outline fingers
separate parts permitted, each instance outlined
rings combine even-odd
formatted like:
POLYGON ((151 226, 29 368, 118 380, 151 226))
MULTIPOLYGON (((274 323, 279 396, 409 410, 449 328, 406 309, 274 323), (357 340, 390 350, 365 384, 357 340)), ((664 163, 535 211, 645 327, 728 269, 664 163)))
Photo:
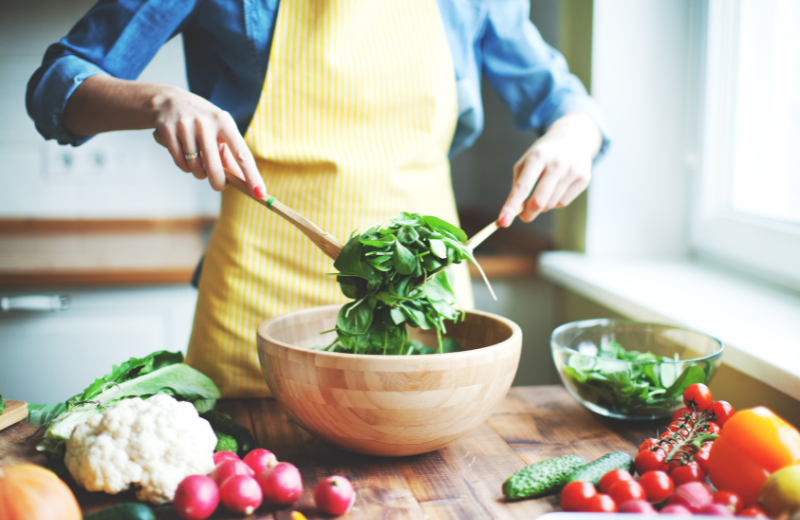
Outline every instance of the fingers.
POLYGON ((584 191, 588 187, 589 181, 589 177, 584 177, 578 179, 571 184, 561 198, 556 204, 556 207, 564 207, 568 205, 584 191))
POLYGON ((547 204, 551 198, 559 183, 565 176, 569 169, 559 161, 554 159, 547 163, 546 167, 532 195, 525 204, 524 209, 520 215, 520 219, 526 222, 530 222, 536 218, 541 212, 547 209, 547 204))
POLYGON ((513 222, 513 218, 518 215, 523 208, 526 199, 530 194, 537 182, 545 166, 545 163, 540 154, 535 149, 522 160, 515 165, 515 179, 510 193, 500 213, 499 221, 501 226, 506 227, 513 222))
POLYGON ((225 141, 227 150, 230 157, 238 166, 238 170, 243 176, 247 183, 249 190, 257 197, 261 198, 266 192, 263 180, 257 167, 254 159, 250 151, 235 125, 233 119, 229 116, 227 112, 223 112, 224 115, 221 120, 221 125, 220 135, 225 141))
POLYGON ((190 169, 184 156, 182 145, 175 132, 167 126, 164 126, 155 130, 153 135, 158 143, 167 148, 177 166, 186 173, 190 173, 190 169))
MULTIPOLYGON (((176 131, 177 137, 181 145, 182 155, 190 155, 200 151, 201 149, 198 145, 196 138, 196 134, 195 123, 193 119, 186 118, 178 120, 176 126, 176 131)), ((199 155, 191 159, 185 159, 187 165, 192 174, 198 179, 205 179, 207 176, 204 167, 203 160, 199 155)))
POLYGON ((210 184, 215 191, 220 191, 224 190, 226 184, 225 175, 220 157, 217 139, 217 134, 211 129, 203 129, 201 123, 199 123, 200 136, 198 141, 202 154, 202 162, 210 184))

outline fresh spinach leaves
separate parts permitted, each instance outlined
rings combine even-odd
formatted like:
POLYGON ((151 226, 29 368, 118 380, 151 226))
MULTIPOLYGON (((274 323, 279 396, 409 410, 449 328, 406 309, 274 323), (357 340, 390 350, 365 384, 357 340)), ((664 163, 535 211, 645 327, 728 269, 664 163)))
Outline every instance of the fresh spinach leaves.
POLYGON ((602 346, 595 357, 581 354, 570 355, 563 370, 565 376, 582 398, 610 411, 626 415, 647 415, 663 413, 665 409, 680 402, 682 394, 687 387, 695 383, 705 383, 708 374, 700 365, 691 362, 681 363, 678 357, 672 358, 659 356, 652 353, 627 350, 617 342, 613 341, 602 346))
POLYGON ((335 262, 337 280, 344 295, 354 300, 341 307, 335 328, 337 339, 322 350, 363 354, 394 355, 411 355, 449 352, 462 350, 457 341, 442 336, 446 333, 446 321, 454 322, 462 317, 452 286, 453 278, 448 266, 467 260, 475 262, 474 257, 464 244, 467 238, 463 230, 439 218, 404 212, 397 216, 377 224, 360 233, 353 233, 335 262), (435 329, 438 340, 438 349, 434 350, 415 340, 409 340, 407 324, 425 330, 435 329))

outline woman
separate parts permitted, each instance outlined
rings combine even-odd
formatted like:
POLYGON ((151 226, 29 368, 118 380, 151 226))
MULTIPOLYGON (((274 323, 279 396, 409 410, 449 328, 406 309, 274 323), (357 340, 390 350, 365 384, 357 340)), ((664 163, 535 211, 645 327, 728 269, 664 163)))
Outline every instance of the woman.
MULTIPOLYGON (((457 221, 447 157, 470 145, 483 129, 479 76, 483 73, 509 105, 520 128, 548 130, 516 163, 512 190, 499 215, 500 224, 507 227, 518 213, 523 221, 532 221, 540 212, 568 204, 588 186, 592 161, 604 144, 599 113, 577 78, 569 74, 562 56, 545 44, 528 19, 528 1, 462 2, 455 0, 285 0, 260 3, 225 0, 100 0, 64 39, 50 47, 28 86, 27 108, 43 136, 78 146, 96 133, 115 130, 154 128, 178 167, 222 191, 225 185, 223 167, 243 176, 255 196, 260 197, 267 191, 343 241, 354 230, 407 210, 457 221), (190 91, 134 80, 161 46, 178 33, 183 34, 190 91)), ((206 254, 187 362, 212 377, 226 397, 268 396, 256 356, 255 333, 258 323, 270 316, 305 307, 344 301, 332 277, 324 276, 333 263, 287 223, 235 190, 224 190, 220 217, 206 254)), ((462 270, 459 284, 469 300, 466 273, 462 270)))

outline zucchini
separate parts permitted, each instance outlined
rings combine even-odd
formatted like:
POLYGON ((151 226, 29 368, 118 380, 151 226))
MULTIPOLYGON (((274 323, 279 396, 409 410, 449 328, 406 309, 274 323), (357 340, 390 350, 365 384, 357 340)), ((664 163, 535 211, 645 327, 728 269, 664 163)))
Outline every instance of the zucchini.
POLYGON ((525 467, 509 477, 501 487, 507 500, 516 500, 526 498, 532 498, 557 493, 568 482, 568 478, 578 469, 586 465, 588 461, 572 454, 547 460, 525 467))
POLYGON ((85 520, 157 520, 151 509, 146 505, 142 503, 132 502, 127 503, 122 503, 82 517, 85 520))
POLYGON ((215 452, 224 451, 229 451, 237 454, 238 448, 238 444, 235 438, 231 436, 221 432, 215 431, 215 435, 217 436, 218 442, 215 448, 215 452))
POLYGON ((238 447, 237 454, 241 457, 245 455, 255 447, 255 441, 249 429, 237 423, 228 417, 217 411, 211 410, 200 415, 210 423, 215 432, 220 432, 232 436, 235 440, 238 447))
POLYGON ((634 460, 626 453, 618 451, 608 454, 582 467, 576 469, 569 477, 565 484, 572 481, 590 482, 597 486, 601 478, 610 471, 616 469, 622 469, 634 474, 634 460))

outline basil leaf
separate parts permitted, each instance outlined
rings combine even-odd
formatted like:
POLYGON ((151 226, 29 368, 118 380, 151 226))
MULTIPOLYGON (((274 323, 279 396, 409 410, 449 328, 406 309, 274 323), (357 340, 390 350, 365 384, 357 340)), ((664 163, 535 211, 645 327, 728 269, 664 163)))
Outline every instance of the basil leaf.
POLYGON ((432 230, 442 232, 442 233, 446 232, 452 235, 460 242, 463 243, 467 241, 466 233, 461 229, 443 220, 433 216, 423 216, 422 219, 429 225, 432 230))
POLYGON ((418 261, 412 252, 399 241, 394 243, 394 254, 392 258, 394 268, 398 273, 406 275, 412 274, 417 266, 418 261))
POLYGON ((337 327, 342 330, 350 334, 357 335, 364 334, 371 324, 373 317, 372 309, 368 303, 362 299, 355 302, 351 302, 343 306, 338 315, 337 320, 337 327))

